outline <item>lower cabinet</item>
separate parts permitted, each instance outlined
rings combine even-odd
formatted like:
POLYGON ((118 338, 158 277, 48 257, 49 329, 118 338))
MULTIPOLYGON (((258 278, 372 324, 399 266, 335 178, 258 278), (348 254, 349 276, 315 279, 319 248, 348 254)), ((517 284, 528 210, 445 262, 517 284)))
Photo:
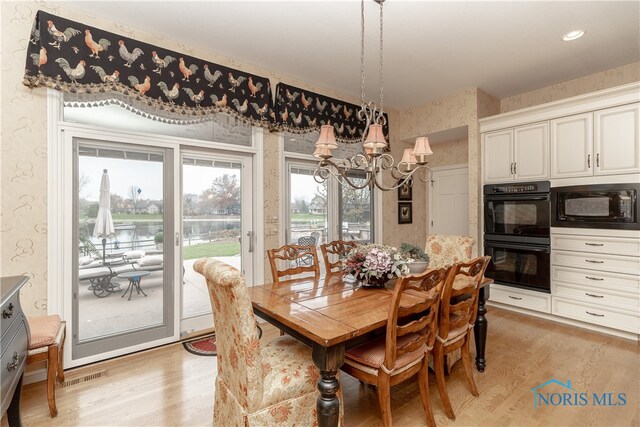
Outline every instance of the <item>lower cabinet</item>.
POLYGON ((490 297, 490 301, 496 302, 530 310, 546 313, 551 313, 551 295, 539 292, 532 291, 496 284, 493 285, 491 285, 490 297))

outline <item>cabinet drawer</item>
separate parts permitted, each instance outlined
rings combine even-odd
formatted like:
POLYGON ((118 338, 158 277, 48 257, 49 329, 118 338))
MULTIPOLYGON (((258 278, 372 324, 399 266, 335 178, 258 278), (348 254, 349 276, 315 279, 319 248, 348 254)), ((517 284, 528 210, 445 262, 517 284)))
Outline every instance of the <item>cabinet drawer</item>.
POLYGON ((0 326, 1 336, 3 337, 14 321, 18 316, 19 312, 21 311, 19 299, 19 292, 17 292, 9 298, 5 304, 1 309, 2 312, 0 320, 0 326))
POLYGON ((640 258, 636 257, 609 255, 596 254, 562 251, 552 250, 551 260, 553 265, 574 267, 602 271, 623 273, 636 275, 640 275, 640 258))
POLYGON ((603 308, 598 305, 575 301, 554 296, 552 300, 552 313, 556 315, 566 317, 585 322, 634 333, 640 333, 640 318, 636 315, 628 314, 615 309, 611 309, 603 308))
POLYGON ((605 254, 637 256, 640 255, 640 239, 628 238, 605 237, 593 236, 581 236, 557 234, 551 236, 551 248, 557 250, 577 251, 584 252, 605 254))
POLYGON ((4 346, 4 339, 3 342, 2 354, 0 360, 0 368, 2 372, 1 378, 1 395, 3 399, 10 398, 20 375, 24 370, 28 348, 28 335, 25 317, 20 313, 13 325, 8 331, 7 338, 8 345, 4 346), (15 367, 12 366, 15 361, 15 367))
POLYGON ((548 313, 550 313, 551 296, 548 294, 527 291, 505 286, 496 285, 492 285, 490 292, 490 301, 492 301, 528 309, 548 313))
POLYGON ((554 282, 553 296, 561 296, 569 298, 581 300, 585 302, 623 310, 628 310, 635 314, 640 306, 640 298, 637 291, 631 292, 624 292, 609 290, 594 289, 588 287, 560 282, 554 282))
POLYGON ((631 292, 637 293, 640 288, 640 276, 636 276, 624 274, 620 274, 602 271, 586 271, 574 268, 552 265, 552 282, 561 282, 579 285, 592 289, 613 290, 631 292))

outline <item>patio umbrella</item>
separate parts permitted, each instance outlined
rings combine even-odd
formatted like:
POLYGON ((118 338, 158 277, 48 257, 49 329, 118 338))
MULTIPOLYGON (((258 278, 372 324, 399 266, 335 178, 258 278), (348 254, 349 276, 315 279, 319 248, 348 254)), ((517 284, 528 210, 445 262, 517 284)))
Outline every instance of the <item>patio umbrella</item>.
POLYGON ((103 263, 105 259, 106 247, 106 238, 113 236, 115 231, 112 217, 110 209, 110 184, 107 169, 104 169, 100 186, 99 207, 94 230, 94 237, 102 238, 103 254, 103 263))

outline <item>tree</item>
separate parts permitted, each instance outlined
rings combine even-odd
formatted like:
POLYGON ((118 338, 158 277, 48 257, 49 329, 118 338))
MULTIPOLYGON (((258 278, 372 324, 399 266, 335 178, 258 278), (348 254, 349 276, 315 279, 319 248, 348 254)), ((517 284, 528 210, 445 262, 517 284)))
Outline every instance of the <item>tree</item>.
POLYGON ((211 187, 203 191, 200 197, 200 202, 211 214, 216 210, 222 210, 230 214, 239 212, 240 208, 240 186, 236 175, 225 174, 213 180, 211 187))
POLYGON ((309 205, 308 201, 301 197, 299 197, 294 200, 293 205, 294 211, 295 211, 299 213, 308 213, 309 211, 309 205))
POLYGON ((138 201, 138 198, 142 190, 138 187, 138 186, 134 185, 129 188, 128 194, 133 204, 133 210, 134 216, 136 213, 136 205, 138 201))

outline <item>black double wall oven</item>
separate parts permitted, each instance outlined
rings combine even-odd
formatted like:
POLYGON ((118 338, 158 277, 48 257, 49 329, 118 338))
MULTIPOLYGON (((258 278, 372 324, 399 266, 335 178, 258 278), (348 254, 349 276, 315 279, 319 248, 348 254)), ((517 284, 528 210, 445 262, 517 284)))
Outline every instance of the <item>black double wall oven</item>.
POLYGON ((543 292, 550 293, 550 214, 551 210, 550 185, 548 181, 501 184, 488 184, 483 187, 484 203, 484 254, 490 256, 491 260, 485 276, 493 278, 496 283, 543 292))

